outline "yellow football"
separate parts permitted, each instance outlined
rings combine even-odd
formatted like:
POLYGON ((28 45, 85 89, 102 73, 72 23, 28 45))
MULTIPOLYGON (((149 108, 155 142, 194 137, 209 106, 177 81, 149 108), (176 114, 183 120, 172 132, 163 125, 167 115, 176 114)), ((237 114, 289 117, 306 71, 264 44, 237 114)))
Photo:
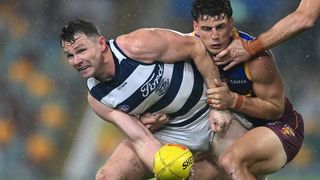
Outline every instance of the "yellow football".
POLYGON ((190 173, 190 169, 191 169, 194 163, 193 156, 191 152, 187 147, 177 144, 166 144, 159 149, 155 155, 153 163, 153 167, 156 178, 160 180, 179 180, 184 179, 188 177, 190 173))

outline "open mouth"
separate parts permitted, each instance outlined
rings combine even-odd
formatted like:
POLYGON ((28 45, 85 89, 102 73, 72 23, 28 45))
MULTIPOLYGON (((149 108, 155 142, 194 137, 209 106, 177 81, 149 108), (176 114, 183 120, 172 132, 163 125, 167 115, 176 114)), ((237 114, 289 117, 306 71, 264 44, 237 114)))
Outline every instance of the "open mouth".
POLYGON ((83 71, 87 69, 88 67, 89 69, 89 66, 85 66, 77 69, 79 70, 77 71, 83 71))

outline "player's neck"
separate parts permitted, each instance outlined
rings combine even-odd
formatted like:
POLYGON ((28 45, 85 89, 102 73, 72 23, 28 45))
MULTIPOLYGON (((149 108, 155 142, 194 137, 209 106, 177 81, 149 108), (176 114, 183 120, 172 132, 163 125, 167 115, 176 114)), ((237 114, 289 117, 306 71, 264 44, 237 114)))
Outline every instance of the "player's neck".
POLYGON ((100 65, 102 66, 101 68, 102 72, 101 73, 98 77, 97 79, 99 79, 101 81, 112 81, 114 78, 116 73, 115 64, 111 51, 107 50, 106 52, 102 54, 104 60, 101 62, 104 62, 100 65))

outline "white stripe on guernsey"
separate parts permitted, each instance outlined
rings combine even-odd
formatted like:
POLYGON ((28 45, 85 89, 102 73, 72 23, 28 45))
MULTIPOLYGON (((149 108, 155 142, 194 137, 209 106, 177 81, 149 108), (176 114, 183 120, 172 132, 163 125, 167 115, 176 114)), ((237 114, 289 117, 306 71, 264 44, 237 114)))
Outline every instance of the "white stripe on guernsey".
POLYGON ((120 85, 109 93, 109 94, 102 98, 101 102, 105 104, 110 104, 113 108, 120 103, 125 100, 130 96, 145 83, 146 79, 151 75, 154 69, 155 65, 149 65, 147 66, 139 65, 131 75, 120 85), (138 77, 145 77, 143 78, 136 78, 138 77))
MULTIPOLYGON (((145 110, 152 106, 155 103, 162 97, 166 94, 172 92, 167 92, 160 96, 159 95, 157 92, 156 94, 154 90, 152 94, 151 94, 141 103, 135 109, 130 112, 130 114, 140 114, 141 112, 145 112, 145 110)), ((172 78, 173 74, 174 64, 164 64, 164 72, 162 77, 161 80, 169 80, 169 83, 167 87, 165 88, 169 88, 169 86, 173 77, 172 78)), ((159 84, 158 85, 159 87, 159 84)))
POLYGON ((90 77, 87 81, 87 85, 90 91, 94 86, 95 86, 100 83, 100 81, 93 77, 90 77))
POLYGON ((120 64, 122 60, 127 58, 115 47, 114 42, 115 44, 114 40, 110 40, 109 43, 110 47, 112 51, 115 55, 119 61, 120 64))
MULTIPOLYGON (((207 104, 206 89, 207 91, 205 84, 203 84, 204 88, 203 89, 202 95, 200 99, 194 107, 192 107, 192 109, 185 114, 181 116, 175 117, 177 118, 171 119, 171 120, 169 124, 174 124, 182 122, 187 120, 194 116, 197 112, 203 109, 207 104)), ((202 117, 201 115, 198 119, 201 117, 202 117)))
MULTIPOLYGON (((184 67, 183 78, 180 88, 176 96, 170 105, 160 111, 164 112, 175 112, 177 111, 184 105, 188 98, 191 94, 194 84, 194 75, 192 66, 188 63, 184 63, 184 67)), ((172 78, 174 78, 173 76, 172 78)))

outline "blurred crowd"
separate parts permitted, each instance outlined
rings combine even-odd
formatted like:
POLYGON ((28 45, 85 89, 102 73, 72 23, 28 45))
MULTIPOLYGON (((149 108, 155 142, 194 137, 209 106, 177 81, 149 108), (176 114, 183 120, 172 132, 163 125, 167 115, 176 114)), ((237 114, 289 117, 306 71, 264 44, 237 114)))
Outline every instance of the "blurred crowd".
MULTIPOLYGON (((85 116, 87 109, 85 80, 81 79, 73 69, 69 67, 62 53, 58 38, 61 27, 68 21, 77 17, 83 18, 93 22, 99 27, 107 39, 114 38, 118 35, 143 27, 157 27, 170 28, 186 33, 192 31, 192 18, 190 13, 192 0, 89 0, 0 0, 0 7, 0 135, 0 180, 5 179, 17 180, 22 179, 65 179, 63 173, 70 163, 66 163, 74 151, 75 143, 79 138, 79 131, 84 120, 89 122, 83 129, 89 128, 91 119, 98 119, 95 115, 85 116)), ((297 109, 302 113, 305 119, 305 142, 300 153, 290 165, 278 173, 284 176, 293 174, 303 176, 304 172, 319 177, 320 143, 320 120, 320 77, 320 26, 318 21, 314 28, 272 49, 285 84, 287 93, 297 109)), ((255 0, 231 0, 233 6, 236 25, 240 30, 256 35, 266 30, 279 20, 297 7, 299 1, 255 0)), ((95 172, 98 168, 108 157, 121 138, 118 132, 110 125, 99 119, 100 124, 89 133, 95 133, 94 139, 86 139, 94 143, 93 160, 83 179, 94 179, 95 172)), ((89 148, 84 145, 79 148, 89 148)), ((68 175, 66 179, 73 179, 68 175)))

